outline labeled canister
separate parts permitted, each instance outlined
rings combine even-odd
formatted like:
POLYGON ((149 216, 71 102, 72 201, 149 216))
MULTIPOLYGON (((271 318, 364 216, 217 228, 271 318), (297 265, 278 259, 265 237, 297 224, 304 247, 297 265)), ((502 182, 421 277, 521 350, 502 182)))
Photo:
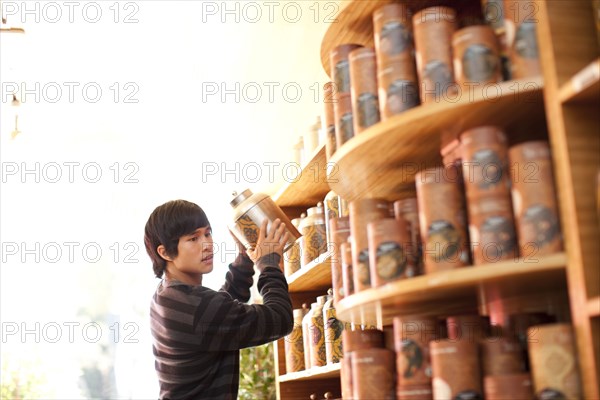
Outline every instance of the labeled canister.
POLYGON ((317 302, 311 305, 311 315, 309 328, 310 334, 310 349, 311 367, 326 365, 326 353, 324 331, 323 308, 325 304, 331 297, 327 295, 316 297, 317 302))
POLYGON ((486 400, 535 400, 532 382, 530 374, 526 373, 522 373, 518 374, 513 374, 486 376, 484 378, 484 391, 486 400))
MULTIPOLYGON (((284 273, 286 277, 288 277, 301 268, 301 247, 300 242, 303 238, 299 238, 284 254, 284 273)), ((291 220, 292 224, 297 228, 298 228, 300 224, 303 217, 299 218, 295 218, 291 220)))
POLYGON ((268 195, 260 193, 253 193, 248 189, 239 194, 233 192, 234 198, 230 203, 233 208, 233 220, 229 227, 231 231, 242 244, 248 249, 254 248, 258 239, 259 229, 264 220, 268 220, 267 230, 269 230, 273 221, 278 218, 286 227, 286 232, 290 235, 283 251, 287 251, 301 235, 299 231, 281 209, 268 195))
POLYGON ((353 394, 352 399, 364 399, 395 400, 395 361, 394 352, 390 350, 382 348, 372 348, 356 350, 352 353, 352 380, 353 394))
POLYGON ((411 250, 410 252, 413 259, 413 263, 417 266, 417 275, 420 275, 424 273, 422 246, 419 227, 419 219, 417 197, 412 197, 410 198, 402 199, 394 202, 394 215, 396 219, 401 219, 405 221, 409 233, 411 250))
MULTIPOLYGON (((309 369, 312 367, 311 362, 311 356, 310 352, 311 346, 311 336, 310 326, 313 307, 317 303, 312 303, 310 309, 307 310, 302 320, 302 329, 305 365, 305 369, 309 369)), ((307 308, 307 304, 303 304, 303 308, 307 308)))
POLYGON ((502 338, 490 338, 480 342, 481 357, 484 376, 489 375, 499 375, 520 374, 525 372, 525 361, 523 357, 522 349, 520 343, 502 338))
POLYGON ((329 161, 337 149, 337 145, 335 131, 334 99, 334 82, 326 82, 323 87, 323 101, 324 109, 323 128, 325 131, 325 139, 326 161, 329 161))
POLYGON ((528 331, 529 341, 529 355, 531 367, 531 373, 534 384, 534 391, 538 399, 580 399, 582 394, 575 350, 573 330, 571 324, 561 323, 530 327, 528 331))
POLYGON ((419 171, 415 176, 419 214, 420 229, 423 246, 424 267, 427 273, 453 269, 469 265, 470 259, 468 244, 467 226, 465 212, 465 203, 461 179, 458 169, 454 166, 448 166, 419 171))
POLYGON ((325 224, 325 217, 322 203, 319 202, 316 207, 312 207, 307 210, 307 215, 300 223, 299 227, 303 237, 301 253, 302 268, 327 251, 326 229, 325 224))
POLYGON ((288 373, 300 371, 305 369, 304 346, 302 328, 302 320, 308 311, 307 307, 293 310, 294 325, 291 333, 285 337, 284 342, 286 366, 286 372, 288 373))
POLYGON ((447 316, 446 320, 446 325, 447 335, 449 340, 457 341, 461 340, 476 343, 489 337, 490 329, 490 321, 489 317, 475 314, 466 314, 462 315, 447 316))
POLYGON ((369 223, 367 227, 370 273, 372 286, 377 287, 396 280, 401 279, 409 278, 417 275, 417 267, 414 262, 414 257, 411 253, 411 245, 410 238, 406 223, 401 219, 389 218, 385 218, 369 223))
POLYGON ((396 366, 398 383, 398 387, 405 387, 425 385, 431 385, 431 378, 432 376, 429 346, 430 341, 439 339, 438 323, 437 318, 433 317, 413 315, 407 315, 394 318, 393 323, 394 346, 396 353, 396 366))
POLYGON ((345 297, 349 296, 355 293, 354 286, 354 276, 352 262, 352 255, 351 246, 350 242, 346 242, 341 244, 340 249, 341 261, 342 277, 342 281, 344 296, 345 297))
POLYGON ((476 93, 485 93, 482 89, 487 84, 492 84, 502 81, 502 76, 499 43, 496 34, 490 26, 486 25, 473 25, 460 29, 454 33, 452 40, 454 63, 454 68, 456 83, 461 86, 462 90, 467 90, 469 94, 474 89, 476 93))
POLYGON ((332 242, 331 243, 331 251, 332 251, 330 260, 332 277, 332 286, 334 301, 336 305, 346 294, 344 288, 343 281, 341 245, 347 242, 350 235, 350 228, 349 217, 335 217, 330 220, 332 242))
POLYGON ((415 43, 417 72, 420 84, 420 99, 423 104, 433 103, 455 98, 456 86, 454 78, 452 50, 452 36, 457 28, 457 17, 454 9, 442 6, 436 6, 424 9, 416 13, 413 17, 413 24, 415 43))
POLYGON ((412 61, 407 60, 402 62, 397 62, 379 70, 377 75, 378 85, 378 91, 380 107, 380 115, 382 120, 386 120, 398 114, 420 105, 420 100, 418 80, 412 61))
POLYGON ((349 324, 345 324, 337 319, 333 296, 323 306, 324 335, 325 343, 326 364, 339 363, 343 356, 342 337, 343 330, 350 328, 349 324))
POLYGON ((522 257, 526 258, 532 255, 541 256, 562 251, 563 247, 558 213, 558 209, 550 150, 548 142, 542 141, 531 141, 510 147, 509 155, 512 186, 511 190, 514 215, 516 222, 517 233, 520 253, 522 257))
POLYGON ((536 14, 536 10, 529 0, 504 0, 504 15, 507 46, 509 50, 509 58, 511 65, 511 73, 512 79, 520 79, 537 76, 541 76, 541 68, 537 38, 537 30, 538 20, 536 14))
POLYGON ((367 227, 368 223, 389 217, 389 202, 383 199, 373 198, 366 198, 353 201, 349 203, 350 215, 350 223, 352 235, 352 261, 354 280, 354 290, 358 292, 371 287, 367 227))
POLYGON ((339 203, 340 196, 333 191, 329 191, 326 195, 323 201, 323 205, 325 217, 326 237, 327 243, 333 242, 331 231, 331 219, 335 218, 340 216, 339 203))
POLYGON ((450 340, 430 341, 430 349, 432 368, 432 374, 433 400, 462 399, 483 399, 482 381, 479 358, 478 343, 476 342, 462 340, 456 341, 450 340))
POLYGON ((333 91, 335 126, 337 149, 341 146, 348 140, 354 136, 353 117, 352 111, 351 90, 350 72, 348 56, 351 51, 363 46, 355 44, 343 44, 332 49, 330 53, 330 61, 332 78, 334 85, 333 91))
POLYGON ((354 330, 344 330, 342 334, 343 351, 344 355, 358 350, 376 348, 384 348, 384 332, 377 329, 358 329, 354 330))
POLYGON ((377 73, 376 58, 374 49, 370 47, 363 47, 351 51, 348 58, 350 67, 351 95, 354 133, 358 134, 380 121, 379 105, 377 83, 377 73))

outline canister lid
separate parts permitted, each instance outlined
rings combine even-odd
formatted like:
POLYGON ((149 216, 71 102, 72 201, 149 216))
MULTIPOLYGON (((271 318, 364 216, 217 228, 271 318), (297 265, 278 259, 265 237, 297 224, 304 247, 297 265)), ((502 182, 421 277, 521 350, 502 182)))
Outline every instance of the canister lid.
POLYGON ((307 215, 310 216, 318 214, 323 214, 324 212, 323 206, 322 202, 319 202, 316 207, 312 207, 307 209, 307 215))
POLYGON ((242 192, 242 193, 238 194, 238 193, 234 191, 231 195, 235 196, 231 201, 230 203, 232 207, 235 207, 242 203, 245 200, 249 198, 253 195, 252 191, 248 189, 247 189, 242 192))

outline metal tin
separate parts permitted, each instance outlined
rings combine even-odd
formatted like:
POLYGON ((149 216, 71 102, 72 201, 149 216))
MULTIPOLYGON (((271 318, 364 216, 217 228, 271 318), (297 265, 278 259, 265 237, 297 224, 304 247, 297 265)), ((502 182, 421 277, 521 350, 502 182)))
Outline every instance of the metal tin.
POLYGON ((308 209, 306 218, 303 218, 299 227, 303 237, 301 258, 302 268, 327 251, 325 219, 323 207, 322 203, 319 202, 317 206, 308 209))
POLYGON ((456 341, 462 340, 477 344, 480 341, 485 339, 489 336, 490 328, 490 323, 488 317, 475 314, 466 314, 462 315, 448 316, 446 319, 447 335, 449 340, 456 341))
POLYGON ((411 250, 410 252, 413 259, 413 263, 417 268, 417 275, 420 275, 424 273, 422 245, 419 227, 419 221, 418 204, 416 196, 415 197, 394 201, 394 212, 395 218, 404 220, 407 225, 410 241, 411 250))
POLYGON ((233 222, 229 227, 232 232, 241 243, 248 249, 252 249, 256 244, 258 237, 259 228, 265 219, 268 221, 267 230, 270 229, 272 222, 278 218, 286 225, 286 231, 290 234, 283 251, 287 251, 301 235, 300 233, 281 209, 269 196, 261 193, 254 194, 248 189, 239 194, 233 193, 235 197, 230 203, 234 210, 233 215, 233 222))
POLYGON ((344 330, 342 334, 343 351, 345 356, 346 355, 357 350, 376 348, 384 348, 384 335, 383 331, 375 329, 366 329, 364 330, 344 330))
MULTIPOLYGON (((324 335, 325 341, 326 364, 338 363, 343 356, 342 337, 342 332, 346 329, 350 328, 349 324, 345 324, 337 319, 335 306, 333 297, 327 301, 323 307, 324 335)), ((332 290, 330 289, 330 295, 332 294, 332 290)))
POLYGON ((430 341, 430 348, 433 376, 432 383, 434 400, 461 399, 483 399, 483 392, 481 382, 481 375, 479 359, 478 343, 464 340, 455 341, 451 340, 430 341))
POLYGON ((329 191, 325 197, 323 203, 325 218, 326 231, 326 235, 327 243, 332 243, 333 239, 331 235, 331 219, 335 218, 340 216, 339 203, 340 197, 333 191, 329 191))
POLYGON ((572 325, 564 323, 530 327, 528 331, 529 341, 529 355, 531 366, 531 373, 534 383, 534 387, 537 398, 544 399, 551 398, 580 399, 582 394, 576 356, 572 325))
POLYGON ((366 289, 371 287, 367 227, 368 223, 381 219, 389 217, 389 204, 385 199, 369 198, 352 201, 349 205, 350 211, 350 223, 352 235, 352 262, 354 274, 354 288, 356 292, 366 289))
POLYGON ((519 374, 525 372, 525 361, 523 357, 522 349, 520 343, 502 338, 483 340, 480 345, 482 365, 484 375, 496 375, 519 374))
MULTIPOLYGON (((294 242, 294 243, 288 250, 284 252, 284 273, 286 277, 288 277, 301 268, 301 247, 300 242, 302 238, 300 238, 294 242)), ((292 224, 298 229, 303 217, 300 218, 296 218, 291 220, 292 224)))
POLYGON ((351 51, 349 55, 353 122, 354 133, 358 134, 380 121, 379 105, 377 83, 377 75, 376 58, 374 49, 369 47, 364 47, 351 51))
POLYGON ((420 97, 423 104, 438 102, 445 98, 454 96, 455 88, 452 53, 452 36, 457 28, 456 12, 450 7, 436 6, 421 10, 413 15, 413 25, 415 41, 417 71, 420 84, 420 97))
POLYGON ((459 171, 455 166, 450 166, 424 170, 417 173, 415 178, 416 184, 421 237, 423 242, 424 266, 427 273, 458 268, 469 265, 470 260, 465 212, 465 203, 459 171))
POLYGON ((505 12, 504 16, 507 45, 509 49, 509 57, 511 65, 511 73, 512 79, 520 79, 528 77, 539 76, 542 74, 537 39, 537 18, 529 0, 504 0, 504 8, 505 12))
POLYGON ((333 295, 335 304, 345 297, 346 294, 344 290, 343 281, 341 244, 346 243, 350 235, 350 225, 348 217, 338 217, 330 219, 331 231, 331 246, 332 252, 330 260, 332 275, 332 283, 333 295))
POLYGON ((429 348, 429 341, 439 339, 438 321, 435 317, 415 316, 410 316, 394 317, 393 324, 394 346, 396 353, 396 366, 398 383, 398 387, 408 388, 414 386, 431 385, 431 379, 432 375, 429 348))
POLYGON ((326 353, 324 331, 323 308, 325 304, 330 298, 330 296, 325 295, 316 297, 317 302, 311 305, 311 313, 309 329, 310 333, 310 351, 311 367, 326 365, 326 353))
POLYGON ((305 369, 304 347, 302 327, 302 320, 308 311, 305 307, 300 309, 294 309, 293 312, 294 324, 292 332, 284 339, 285 356, 286 364, 286 373, 301 371, 305 369))
POLYGON ((394 116, 421 104, 420 100, 418 80, 413 61, 403 61, 388 65, 387 67, 379 70, 378 75, 378 93, 381 119, 384 121, 394 116))
POLYGON ((484 391, 486 400, 511 400, 515 399, 524 400, 535 400, 533 392, 533 386, 530 374, 526 373, 519 374, 513 374, 489 376, 484 376, 484 391))
POLYGON ((410 9, 407 5, 398 3, 393 3, 384 5, 376 9, 373 14, 373 19, 374 41, 377 55, 378 65, 382 66, 386 66, 398 60, 402 60, 406 59, 414 61, 414 41, 412 31, 412 17, 410 9))
POLYGON ((324 106, 324 121, 325 137, 326 159, 328 162, 337 149, 337 143, 335 129, 334 99, 334 82, 328 82, 323 86, 324 98, 323 102, 324 106))
POLYGON ((464 89, 469 91, 473 88, 480 93, 486 93, 481 91, 485 84, 496 83, 502 81, 501 68, 500 51, 497 37, 492 28, 487 25, 473 25, 461 29, 455 32, 452 37, 454 70, 456 82, 464 89))
POLYGON ((355 293, 354 286, 354 277, 352 261, 352 256, 351 245, 348 241, 340 245, 341 260, 342 278, 344 297, 349 296, 355 293))
POLYGON ((387 349, 379 348, 372 348, 366 349, 355 350, 352 355, 352 371, 353 399, 364 399, 395 400, 395 359, 394 352, 387 349))
POLYGON ((563 247, 558 210, 549 144, 544 141, 533 141, 523 143, 510 148, 509 155, 512 177, 512 201, 518 236, 519 248, 522 257, 528 257, 534 254, 538 256, 550 254, 562 251, 563 247))
POLYGON ((354 136, 351 94, 350 71, 348 56, 351 51, 363 46, 355 44, 344 44, 332 49, 330 53, 330 61, 333 81, 335 86, 333 92, 334 106, 335 126, 337 149, 341 146, 348 140, 354 136))

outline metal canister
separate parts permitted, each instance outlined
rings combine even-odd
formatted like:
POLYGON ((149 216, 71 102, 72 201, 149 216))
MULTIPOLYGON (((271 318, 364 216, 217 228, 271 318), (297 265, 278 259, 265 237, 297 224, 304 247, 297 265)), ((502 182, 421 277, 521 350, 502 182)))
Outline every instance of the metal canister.
POLYGON ((432 366, 432 378, 433 396, 434 400, 461 399, 479 399, 483 398, 483 394, 479 358, 478 343, 464 340, 455 341, 451 340, 430 341, 430 350, 432 366))
POLYGON ((415 258, 412 253, 411 243, 407 225, 402 219, 389 218, 385 218, 380 220, 369 223, 367 227, 370 273, 372 286, 377 287, 399 279, 409 278, 417 275, 417 267, 414 261, 415 258))
POLYGON ((234 210, 233 217, 233 221, 229 228, 239 241, 248 249, 252 249, 256 244, 258 238, 259 228, 264 220, 268 221, 267 229, 270 229, 272 222, 278 218, 285 224, 286 230, 289 234, 289 238, 283 251, 287 251, 301 235, 300 233, 281 209, 268 195, 260 193, 253 194, 251 190, 248 189, 239 194, 233 193, 235 197, 230 203, 234 210))
POLYGON ((355 293, 354 286, 354 281, 352 259, 351 242, 346 242, 341 244, 340 248, 341 258, 342 280, 344 295, 344 297, 349 296, 355 293))
POLYGON ((415 178, 416 184, 421 237, 423 242, 424 264, 427 273, 458 268, 469 265, 470 260, 468 244, 467 226, 465 212, 465 202, 458 170, 455 166, 450 166, 424 170, 418 172, 415 178))
POLYGON ((334 85, 333 95, 334 105, 335 126, 337 149, 347 141, 354 136, 351 91, 350 70, 348 57, 350 52, 355 49, 363 47, 357 44, 344 44, 331 49, 330 56, 331 72, 334 85))
POLYGON ((484 375, 498 375, 519 374, 525 372, 525 362, 520 343, 502 338, 496 338, 482 341, 480 345, 482 363, 484 375))
POLYGON ((379 105, 377 83, 377 73, 376 58, 374 49, 369 47, 363 47, 351 51, 348 58, 350 66, 351 93, 352 105, 354 134, 358 134, 380 121, 379 105))
POLYGON ((332 283, 333 295, 335 304, 345 297, 346 294, 344 290, 343 282, 341 245, 347 242, 350 235, 350 225, 348 217, 338 217, 330 219, 331 231, 331 246, 332 252, 330 260, 332 275, 332 283))
POLYGON ((417 71, 420 84, 420 97, 423 104, 439 102, 443 99, 454 95, 455 87, 452 51, 452 36, 457 28, 457 18, 455 10, 448 7, 436 6, 424 9, 416 13, 413 17, 413 25, 415 41, 417 71))
MULTIPOLYGON (((338 363, 343 356, 342 337, 342 332, 346 329, 350 328, 349 324, 345 324, 337 319, 333 296, 324 304, 323 309, 324 333, 325 343, 326 363, 329 364, 338 363)), ((330 295, 331 297, 333 291, 331 289, 330 295)))
POLYGON ((335 130, 334 100, 334 82, 328 82, 323 86, 324 96, 323 102, 324 106, 324 121, 325 137, 326 159, 328 162, 337 149, 337 144, 335 130))
POLYGON ((528 0, 504 0, 504 17, 507 45, 509 49, 509 58, 511 65, 511 73, 512 79, 519 79, 541 75, 541 67, 537 39, 537 19, 535 13, 535 8, 531 7, 531 2, 528 0))
POLYGON ((353 399, 366 399, 395 400, 395 359, 394 352, 383 348, 372 348, 356 350, 352 353, 352 373, 353 399))
POLYGON ((484 376, 484 391, 486 400, 511 400, 515 399, 524 400, 535 400, 532 382, 530 374, 526 373, 521 373, 519 374, 512 374, 488 376, 484 376))
MULTIPOLYGON (((429 346, 430 341, 439 339, 438 320, 434 317, 407 315, 394 318, 393 322, 394 344, 396 352, 396 368, 397 372, 398 386, 406 389, 413 386, 431 385, 431 378, 432 376, 429 346)), ((431 397, 431 388, 428 393, 431 397)))
POLYGON ((542 141, 532 141, 523 143, 510 148, 509 155, 512 177, 512 201, 518 236, 519 248, 522 257, 545 255, 562 251, 563 247, 560 226, 550 151, 548 142, 542 141))
POLYGON ((305 369, 304 347, 302 327, 302 320, 308 311, 306 307, 293 310, 294 326, 292 331, 289 335, 285 337, 284 342, 286 366, 286 371, 287 373, 300 371, 305 369))
POLYGON ((490 321, 488 317, 475 314, 466 314, 462 315, 447 316, 446 320, 446 326, 448 339, 455 341, 462 340, 474 343, 476 343, 487 338, 490 332, 490 321))
POLYGON ((326 231, 325 222, 325 217, 322 203, 320 201, 317 206, 308 209, 306 218, 302 219, 300 226, 303 238, 301 259, 302 267, 304 267, 319 256, 327 251, 326 231))
POLYGON ((356 292, 369 288, 371 285, 367 228, 368 223, 389 217, 389 202, 383 199, 373 198, 366 198, 353 201, 349 204, 350 212, 350 223, 352 235, 352 261, 354 280, 354 288, 356 292))
POLYGON ((405 199, 394 201, 394 215, 396 219, 401 219, 405 221, 409 233, 411 250, 410 252, 413 259, 413 263, 417 268, 417 275, 420 275, 424 273, 422 246, 419 227, 418 203, 416 197, 413 197, 405 199))
MULTIPOLYGON (((310 309, 308 309, 302 320, 302 329, 303 341, 304 355, 305 369, 309 369, 312 367, 311 360, 311 353, 310 355, 311 347, 311 333, 310 328, 313 306, 317 304, 312 302, 310 309)), ((305 304, 303 304, 303 308, 307 308, 305 304)))
POLYGON ((481 91, 485 84, 496 83, 502 81, 502 75, 499 44, 496 35, 491 27, 487 25, 473 25, 461 29, 455 32, 452 39, 454 63, 454 69, 456 81, 462 88, 470 91, 472 88, 481 93, 486 93, 481 91))
POLYGON ((529 340, 529 355, 531 366, 531 372, 534 383, 534 390, 537 398, 544 399, 580 399, 582 394, 576 356, 572 325, 564 323, 530 327, 528 331, 529 340))
POLYGON ((326 237, 327 243, 333 242, 331 230, 331 219, 335 218, 340 217, 340 207, 339 203, 341 198, 333 191, 331 191, 326 194, 323 203, 325 217, 326 233, 326 237))
POLYGON ((310 351, 311 367, 327 365, 324 331, 323 308, 325 304, 331 297, 327 295, 316 297, 317 302, 311 305, 311 315, 309 328, 310 334, 310 351))
POLYGON ((382 348, 384 347, 384 332, 377 329, 366 329, 364 330, 359 329, 355 330, 344 330, 342 334, 343 351, 345 355, 361 349, 382 348))
MULTIPOLYGON (((301 268, 301 246, 300 242, 302 239, 302 237, 297 240, 294 243, 284 254, 284 273, 286 277, 288 277, 301 268)), ((295 218, 291 220, 292 224, 298 229, 303 217, 299 218, 295 218)), ((305 216, 305 214, 302 215, 305 216)))

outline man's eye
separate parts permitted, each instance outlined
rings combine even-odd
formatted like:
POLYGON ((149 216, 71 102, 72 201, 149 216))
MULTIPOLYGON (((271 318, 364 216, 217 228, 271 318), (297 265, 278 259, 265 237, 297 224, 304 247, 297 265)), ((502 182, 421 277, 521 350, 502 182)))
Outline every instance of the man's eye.
POLYGON ((210 237, 212 236, 212 232, 210 231, 208 231, 205 233, 205 237, 210 237))
POLYGON ((197 237, 195 236, 193 237, 192 237, 188 240, 191 241, 196 241, 197 239, 197 237))

